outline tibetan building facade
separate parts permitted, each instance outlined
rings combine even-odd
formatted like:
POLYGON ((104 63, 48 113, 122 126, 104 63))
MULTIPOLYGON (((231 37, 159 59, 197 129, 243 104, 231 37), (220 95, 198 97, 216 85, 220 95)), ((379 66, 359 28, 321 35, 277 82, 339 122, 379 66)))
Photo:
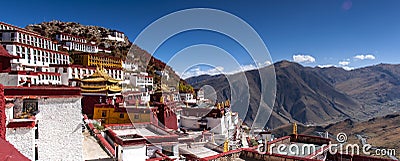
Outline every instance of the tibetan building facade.
POLYGON ((1 22, 0 23, 0 44, 13 56, 17 58, 10 61, 11 65, 11 71, 9 74, 7 81, 3 82, 7 85, 20 86, 24 84, 43 85, 61 85, 61 78, 59 73, 51 72, 50 67, 51 64, 69 64, 69 54, 58 50, 57 42, 52 41, 50 38, 44 37, 37 33, 15 26, 1 22))
POLYGON ((104 69, 97 68, 95 72, 91 75, 81 80, 81 85, 80 85, 82 92, 83 97, 82 102, 83 106, 82 107, 83 112, 88 115, 89 118, 92 118, 94 113, 94 107, 99 104, 102 105, 111 105, 118 108, 123 106, 123 98, 121 94, 122 88, 120 84, 119 85, 120 80, 115 79, 110 76, 106 73, 104 69))
POLYGON ((53 71, 59 73, 61 76, 61 82, 63 85, 74 86, 80 86, 80 80, 94 73, 96 69, 96 67, 100 67, 104 68, 105 72, 113 78, 119 80, 124 80, 124 73, 122 63, 122 59, 117 57, 107 56, 106 53, 111 53, 111 49, 104 49, 99 47, 93 42, 88 42, 85 38, 65 33, 59 33, 56 35, 56 39, 60 46, 61 50, 65 50, 70 52, 71 61, 73 60, 71 64, 57 64, 51 65, 53 71))
POLYGON ((74 59, 74 64, 79 64, 79 65, 95 67, 97 66, 101 66, 105 68, 116 68, 121 69, 122 67, 122 61, 121 59, 116 57, 108 56, 101 54, 80 53, 79 53, 76 53, 70 56, 74 59))
POLYGON ((18 151, 31 160, 83 160, 82 145, 83 136, 81 130, 82 119, 81 110, 81 96, 79 88, 63 87, 57 87, 35 86, 27 87, 5 86, 4 89, 5 105, 5 109, 6 123, 6 140, 12 144, 18 151))

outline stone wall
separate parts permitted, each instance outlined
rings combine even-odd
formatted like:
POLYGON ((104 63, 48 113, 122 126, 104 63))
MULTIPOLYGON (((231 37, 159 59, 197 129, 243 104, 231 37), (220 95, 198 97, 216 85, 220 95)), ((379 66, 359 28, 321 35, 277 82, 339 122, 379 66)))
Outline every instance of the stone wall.
POLYGON ((38 146, 38 156, 39 160, 47 161, 48 160, 60 160, 67 161, 65 160, 78 161, 83 160, 82 143, 83 141, 82 128, 81 99, 81 97, 55 98, 39 99, 39 113, 37 116, 39 133, 38 146))
POLYGON ((21 127, 19 128, 7 128, 6 136, 6 140, 9 142, 25 156, 31 160, 34 160, 35 136, 35 128, 21 127))

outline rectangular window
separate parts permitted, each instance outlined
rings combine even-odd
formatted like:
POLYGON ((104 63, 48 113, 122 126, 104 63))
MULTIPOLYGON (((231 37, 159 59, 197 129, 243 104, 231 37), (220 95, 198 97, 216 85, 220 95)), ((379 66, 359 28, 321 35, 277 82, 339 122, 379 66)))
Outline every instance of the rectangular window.
POLYGON ((134 114, 134 119, 139 119, 140 117, 140 115, 138 114, 134 114))
POLYGON ((173 156, 174 155, 173 146, 162 146, 162 153, 168 156, 173 156))
POLYGON ((102 112, 102 117, 107 117, 107 112, 108 111, 104 110, 102 112))
POLYGON ((124 118, 124 113, 120 113, 120 117, 119 115, 120 118, 124 118))
POLYGON ((29 118, 32 116, 36 115, 38 112, 38 100, 36 99, 24 99, 23 102, 22 109, 21 106, 14 106, 14 118, 18 119, 29 118))
POLYGON ((38 120, 36 124, 35 135, 35 139, 39 139, 39 135, 38 124, 38 120))
POLYGON ((10 35, 11 41, 13 41, 15 40, 15 33, 11 33, 11 37, 10 35))
POLYGON ((36 144, 35 149, 35 161, 36 161, 40 160, 38 158, 38 148, 36 144))

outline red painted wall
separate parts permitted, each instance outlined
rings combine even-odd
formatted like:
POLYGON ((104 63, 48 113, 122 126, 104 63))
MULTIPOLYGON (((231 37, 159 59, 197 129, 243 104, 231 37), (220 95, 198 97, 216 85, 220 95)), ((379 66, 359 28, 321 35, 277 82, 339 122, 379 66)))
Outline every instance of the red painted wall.
POLYGON ((175 113, 171 111, 167 112, 168 111, 164 112, 165 121, 164 125, 165 123, 165 127, 167 127, 167 128, 176 130, 178 129, 177 124, 177 117, 175 113))
POLYGON ((171 108, 164 104, 157 104, 157 111, 158 109, 157 117, 159 122, 158 123, 159 126, 167 128, 176 130, 178 129, 177 124, 177 117, 175 113, 171 110, 171 108))
POLYGON ((94 110, 94 106, 95 104, 99 104, 100 103, 99 96, 83 96, 83 98, 81 100, 82 109, 82 113, 85 114, 91 119, 93 118, 94 110))
POLYGON ((1 57, 0 55, 1 60, 0 58, 0 73, 6 73, 11 72, 11 65, 10 61, 11 59, 7 57, 1 57))
MULTIPOLYGON (((82 97, 81 102, 82 109, 82 113, 87 115, 87 117, 91 119, 93 118, 94 110, 94 106, 97 104, 111 104, 112 102, 111 103, 113 97, 110 97, 106 98, 106 96, 101 96, 101 103, 100 100, 100 96, 94 96, 96 95, 90 96, 86 95, 82 97)), ((119 105, 118 104, 123 102, 123 97, 121 96, 117 96, 117 100, 115 102, 115 107, 119 107, 119 105)))
POLYGON ((0 84, 0 138, 5 140, 6 128, 6 124, 5 126, 6 121, 5 110, 5 101, 4 92, 4 88, 2 84, 0 84))

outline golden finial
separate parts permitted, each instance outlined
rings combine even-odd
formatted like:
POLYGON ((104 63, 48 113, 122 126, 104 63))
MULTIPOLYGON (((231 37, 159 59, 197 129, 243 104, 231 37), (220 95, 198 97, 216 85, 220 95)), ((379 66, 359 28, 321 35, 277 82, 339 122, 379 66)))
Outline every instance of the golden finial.
POLYGON ((297 124, 298 123, 294 122, 293 127, 293 134, 296 135, 298 134, 297 128, 297 124))
POLYGON ((164 97, 162 95, 160 98, 160 103, 164 103, 164 97))
POLYGON ((228 152, 229 150, 229 141, 227 140, 225 140, 223 150, 224 152, 228 152))
POLYGON ((138 108, 139 102, 139 100, 136 100, 136 108, 138 108))
POLYGON ((225 106, 230 106, 230 101, 228 100, 225 101, 225 106))

